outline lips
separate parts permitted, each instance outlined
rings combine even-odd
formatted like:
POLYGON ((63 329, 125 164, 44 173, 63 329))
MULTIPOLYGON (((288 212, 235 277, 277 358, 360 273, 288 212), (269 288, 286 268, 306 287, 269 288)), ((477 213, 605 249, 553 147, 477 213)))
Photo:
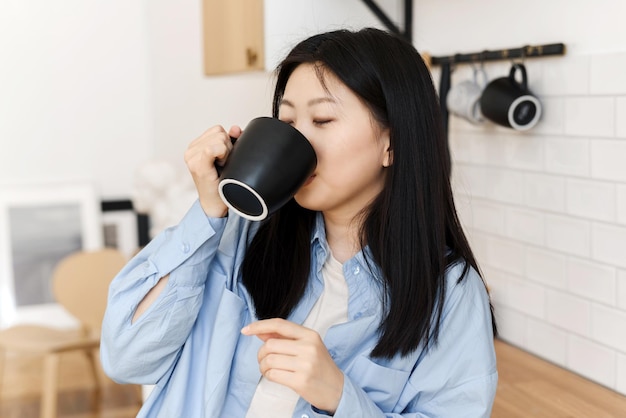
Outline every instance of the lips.
POLYGON ((312 175, 307 179, 303 185, 303 187, 309 185, 313 180, 313 179, 317 176, 314 174, 312 175))

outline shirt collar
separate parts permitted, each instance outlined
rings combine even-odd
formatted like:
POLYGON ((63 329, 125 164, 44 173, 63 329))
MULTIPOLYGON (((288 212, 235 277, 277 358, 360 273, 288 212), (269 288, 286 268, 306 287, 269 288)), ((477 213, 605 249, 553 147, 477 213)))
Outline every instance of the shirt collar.
POLYGON ((316 215, 315 222, 311 239, 311 243, 318 241, 324 246, 328 245, 326 243, 325 226, 323 216, 321 212, 317 212, 316 215))
MULTIPOLYGON (((320 256, 322 257, 317 258, 321 261, 320 267, 326 259, 330 251, 328 245, 325 232, 325 225, 323 215, 321 212, 317 212, 315 222, 311 237, 311 243, 314 247, 317 242, 320 256)), ((366 246, 363 250, 358 252, 355 256, 348 260, 343 264, 353 265, 357 264, 362 269, 369 272, 376 280, 380 280, 382 277, 382 271, 374 260, 369 246, 366 246)))

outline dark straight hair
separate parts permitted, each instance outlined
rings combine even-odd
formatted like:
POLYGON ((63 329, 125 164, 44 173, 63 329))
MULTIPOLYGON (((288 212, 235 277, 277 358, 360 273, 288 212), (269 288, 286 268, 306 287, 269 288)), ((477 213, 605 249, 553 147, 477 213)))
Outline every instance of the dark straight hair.
MULTIPOLYGON (((389 130, 392 164, 388 169, 383 190, 363 212, 360 233, 361 248, 369 247, 374 262, 381 270, 383 318, 379 326, 379 340, 371 356, 390 358, 397 354, 405 355, 422 344, 427 347, 437 341, 445 296, 445 272, 452 264, 463 263, 464 267, 459 282, 463 280, 470 268, 479 269, 457 217, 449 178, 450 164, 437 95, 429 72, 420 55, 410 43, 396 36, 378 29, 368 28, 357 31, 339 30, 313 36, 299 43, 279 65, 273 101, 273 116, 278 117, 278 110, 288 79, 296 67, 302 64, 315 64, 323 86, 325 71, 334 74, 364 102, 380 126, 389 130)), ((243 281, 254 301, 258 318, 287 317, 303 296, 309 277, 311 264, 310 251, 315 212, 302 208, 293 200, 260 226, 247 251, 242 268, 243 281)))

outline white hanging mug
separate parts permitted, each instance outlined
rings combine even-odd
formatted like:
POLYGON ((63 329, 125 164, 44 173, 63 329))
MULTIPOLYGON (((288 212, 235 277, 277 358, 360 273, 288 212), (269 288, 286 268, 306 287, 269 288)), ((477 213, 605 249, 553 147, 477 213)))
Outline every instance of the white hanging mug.
POLYGON ((447 108, 450 113, 465 119, 471 123, 476 124, 481 124, 484 120, 479 103, 485 84, 486 86, 487 76, 482 64, 480 68, 474 68, 473 73, 473 79, 468 79, 453 85, 447 94, 446 101, 447 108))

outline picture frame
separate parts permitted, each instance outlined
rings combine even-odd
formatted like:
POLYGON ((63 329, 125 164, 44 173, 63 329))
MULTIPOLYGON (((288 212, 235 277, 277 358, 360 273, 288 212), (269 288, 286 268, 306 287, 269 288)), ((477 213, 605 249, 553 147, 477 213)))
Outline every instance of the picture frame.
POLYGON ((105 200, 101 202, 103 237, 103 243, 104 247, 117 249, 125 255, 129 259, 134 256, 144 243, 141 235, 142 229, 142 224, 140 215, 136 213, 131 200, 105 200))
POLYGON ((51 278, 54 267, 62 258, 78 250, 95 250, 103 247, 103 232, 101 219, 100 202, 94 186, 88 183, 57 183, 48 184, 13 186, 0 186, 0 328, 22 323, 45 325, 62 328, 75 326, 77 321, 58 304, 54 302, 51 289, 51 278))

